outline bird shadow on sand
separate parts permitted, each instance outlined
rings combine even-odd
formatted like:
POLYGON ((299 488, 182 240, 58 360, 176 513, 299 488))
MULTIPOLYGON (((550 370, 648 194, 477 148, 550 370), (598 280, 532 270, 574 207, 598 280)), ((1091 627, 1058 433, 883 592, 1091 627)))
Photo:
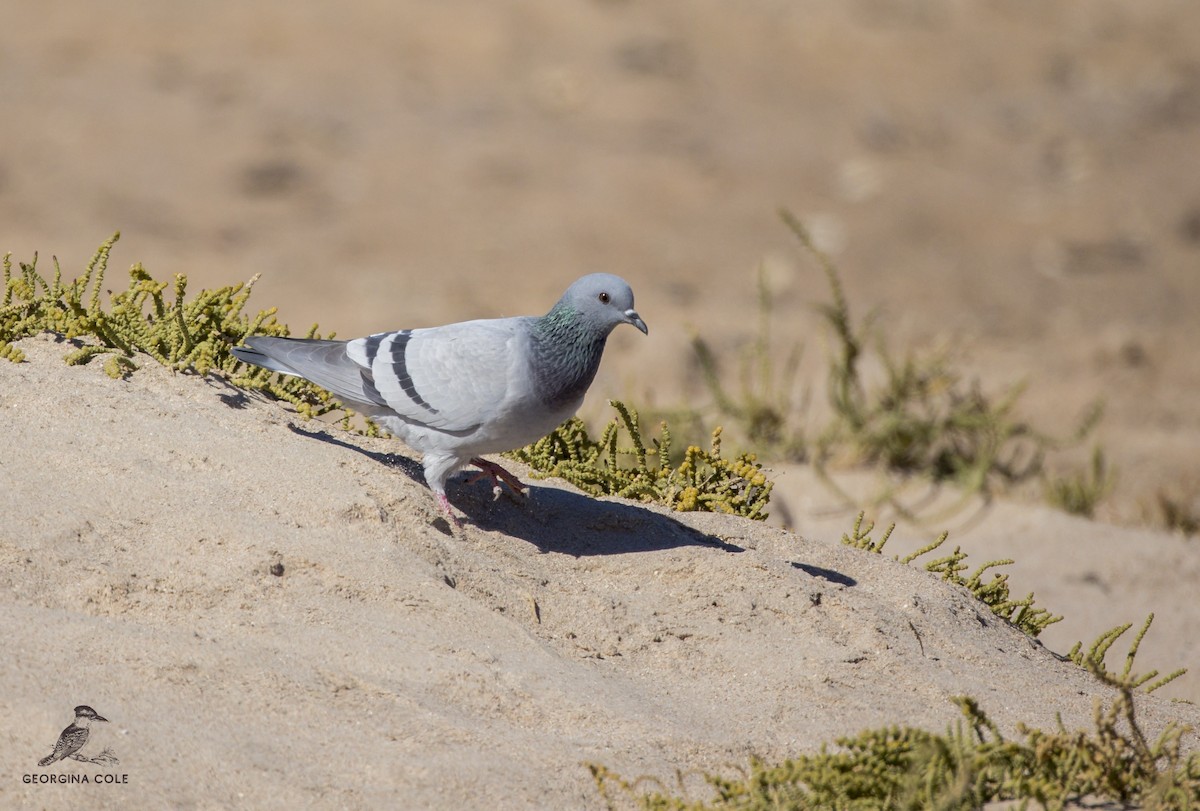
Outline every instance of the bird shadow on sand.
POLYGON ((225 405, 231 408, 239 410, 245 409, 251 401, 251 397, 242 389, 235 386, 226 378, 217 374, 209 374, 202 377, 205 384, 214 389, 219 389, 216 396, 225 405))
POLYGON ((539 486, 526 482, 529 495, 518 501, 513 498, 494 498, 492 490, 484 483, 467 486, 456 483, 451 492, 451 499, 479 529, 498 532, 527 541, 543 552, 556 552, 577 557, 645 552, 689 546, 705 546, 731 553, 742 552, 744 548, 690 527, 671 517, 639 505, 615 500, 603 500, 559 487, 539 486))
POLYGON ((398 469, 414 481, 424 486, 425 482, 423 469, 420 463, 408 457, 398 454, 376 452, 342 440, 322 430, 307 430, 289 422, 288 427, 291 432, 302 437, 319 441, 356 452, 388 467, 398 469))
MULTIPOLYGON (((584 556, 636 553, 688 546, 706 546, 732 553, 744 551, 741 547, 689 527, 677 520, 636 504, 596 499, 588 495, 554 487, 533 485, 526 481, 529 495, 521 499, 505 496, 495 500, 491 489, 484 483, 463 485, 463 473, 451 481, 449 492, 452 503, 466 515, 467 521, 484 531, 495 531, 527 541, 542 551, 584 556)), ((379 453, 340 439, 322 430, 308 430, 289 423, 289 430, 298 435, 357 452, 388 467, 398 469, 414 481, 424 485, 423 469, 418 462, 400 454, 379 453)))
POLYGON ((853 578, 840 572, 822 567, 793 561, 790 565, 794 568, 802 571, 812 577, 822 579, 837 585, 849 586, 853 586, 857 585, 857 581, 853 578))

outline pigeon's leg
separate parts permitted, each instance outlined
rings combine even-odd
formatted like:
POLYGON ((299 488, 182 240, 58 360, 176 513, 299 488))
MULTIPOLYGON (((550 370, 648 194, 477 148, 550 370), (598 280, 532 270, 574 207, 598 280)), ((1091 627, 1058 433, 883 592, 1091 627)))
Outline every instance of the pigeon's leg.
POLYGON ((434 495, 440 511, 456 526, 461 527, 462 523, 454 511, 445 493, 446 483, 451 474, 460 467, 465 460, 454 455, 434 452, 425 452, 423 461, 426 482, 434 495))
POLYGON ((470 463, 480 468, 481 472, 474 475, 467 480, 468 485, 484 479, 491 479, 494 494, 498 498, 501 493, 500 481, 506 483, 518 495, 525 495, 525 487, 517 477, 498 464, 479 457, 471 458, 470 463))
POLYGON ((461 529, 463 525, 461 520, 454 511, 445 493, 440 492, 436 494, 436 500, 440 509, 453 524, 461 529))

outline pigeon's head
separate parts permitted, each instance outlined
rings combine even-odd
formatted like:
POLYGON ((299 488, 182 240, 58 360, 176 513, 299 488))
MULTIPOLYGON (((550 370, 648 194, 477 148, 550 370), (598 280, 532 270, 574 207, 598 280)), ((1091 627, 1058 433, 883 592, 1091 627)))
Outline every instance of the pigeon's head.
POLYGON ((75 707, 74 712, 77 719, 95 720, 100 721, 107 722, 107 719, 99 715, 94 709, 89 706, 83 705, 75 707))
POLYGON ((582 277, 568 288, 559 304, 573 310, 584 323, 606 334, 618 325, 624 323, 631 324, 648 335, 648 328, 634 308, 634 297, 630 286, 621 278, 611 274, 597 273, 582 277))

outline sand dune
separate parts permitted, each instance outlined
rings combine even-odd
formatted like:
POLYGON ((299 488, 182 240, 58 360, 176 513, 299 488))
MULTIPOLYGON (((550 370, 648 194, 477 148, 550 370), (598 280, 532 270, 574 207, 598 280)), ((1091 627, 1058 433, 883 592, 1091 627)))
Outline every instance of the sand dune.
MULTIPOLYGON (((396 807, 585 807, 598 802, 583 762, 670 780, 676 769, 731 767, 753 754, 778 759, 863 728, 899 722, 941 730, 958 715, 950 696, 970 694, 1009 732, 1016 723, 1089 727, 1094 700, 1108 692, 1093 678, 995 617, 969 594, 911 566, 843 547, 832 532, 807 535, 720 515, 676 514, 623 501, 590 499, 554 482, 535 483, 528 505, 492 500, 485 486, 452 485, 451 498, 470 518, 461 531, 444 525, 403 446, 297 421, 281 405, 244 396, 217 379, 172 374, 149 362, 127 381, 112 381, 95 365, 69 368, 59 360, 66 349, 47 336, 22 342, 28 363, 0 363, 0 415, 7 430, 0 465, 0 603, 6 655, 0 661, 4 807, 75 808, 78 788, 20 782, 20 774, 54 771, 128 775, 128 784, 88 788, 91 807, 396 807), (76 704, 94 706, 110 723, 93 725, 94 746, 111 748, 120 765, 36 768, 76 704)), ((1139 710, 1151 732, 1172 719, 1200 724, 1198 709, 1150 696, 1139 710)), ((1077 522, 1081 545, 1093 527, 1077 522)))

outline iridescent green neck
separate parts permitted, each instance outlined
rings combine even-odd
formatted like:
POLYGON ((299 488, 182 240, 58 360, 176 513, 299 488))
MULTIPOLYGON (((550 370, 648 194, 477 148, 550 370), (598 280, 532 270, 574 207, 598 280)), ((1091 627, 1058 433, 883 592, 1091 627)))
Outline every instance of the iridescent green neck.
POLYGON ((560 301, 549 313, 535 320, 533 327, 530 365, 537 389, 544 404, 553 409, 562 408, 581 399, 593 380, 598 369, 608 334, 608 330, 598 330, 586 323, 578 311, 560 301))

